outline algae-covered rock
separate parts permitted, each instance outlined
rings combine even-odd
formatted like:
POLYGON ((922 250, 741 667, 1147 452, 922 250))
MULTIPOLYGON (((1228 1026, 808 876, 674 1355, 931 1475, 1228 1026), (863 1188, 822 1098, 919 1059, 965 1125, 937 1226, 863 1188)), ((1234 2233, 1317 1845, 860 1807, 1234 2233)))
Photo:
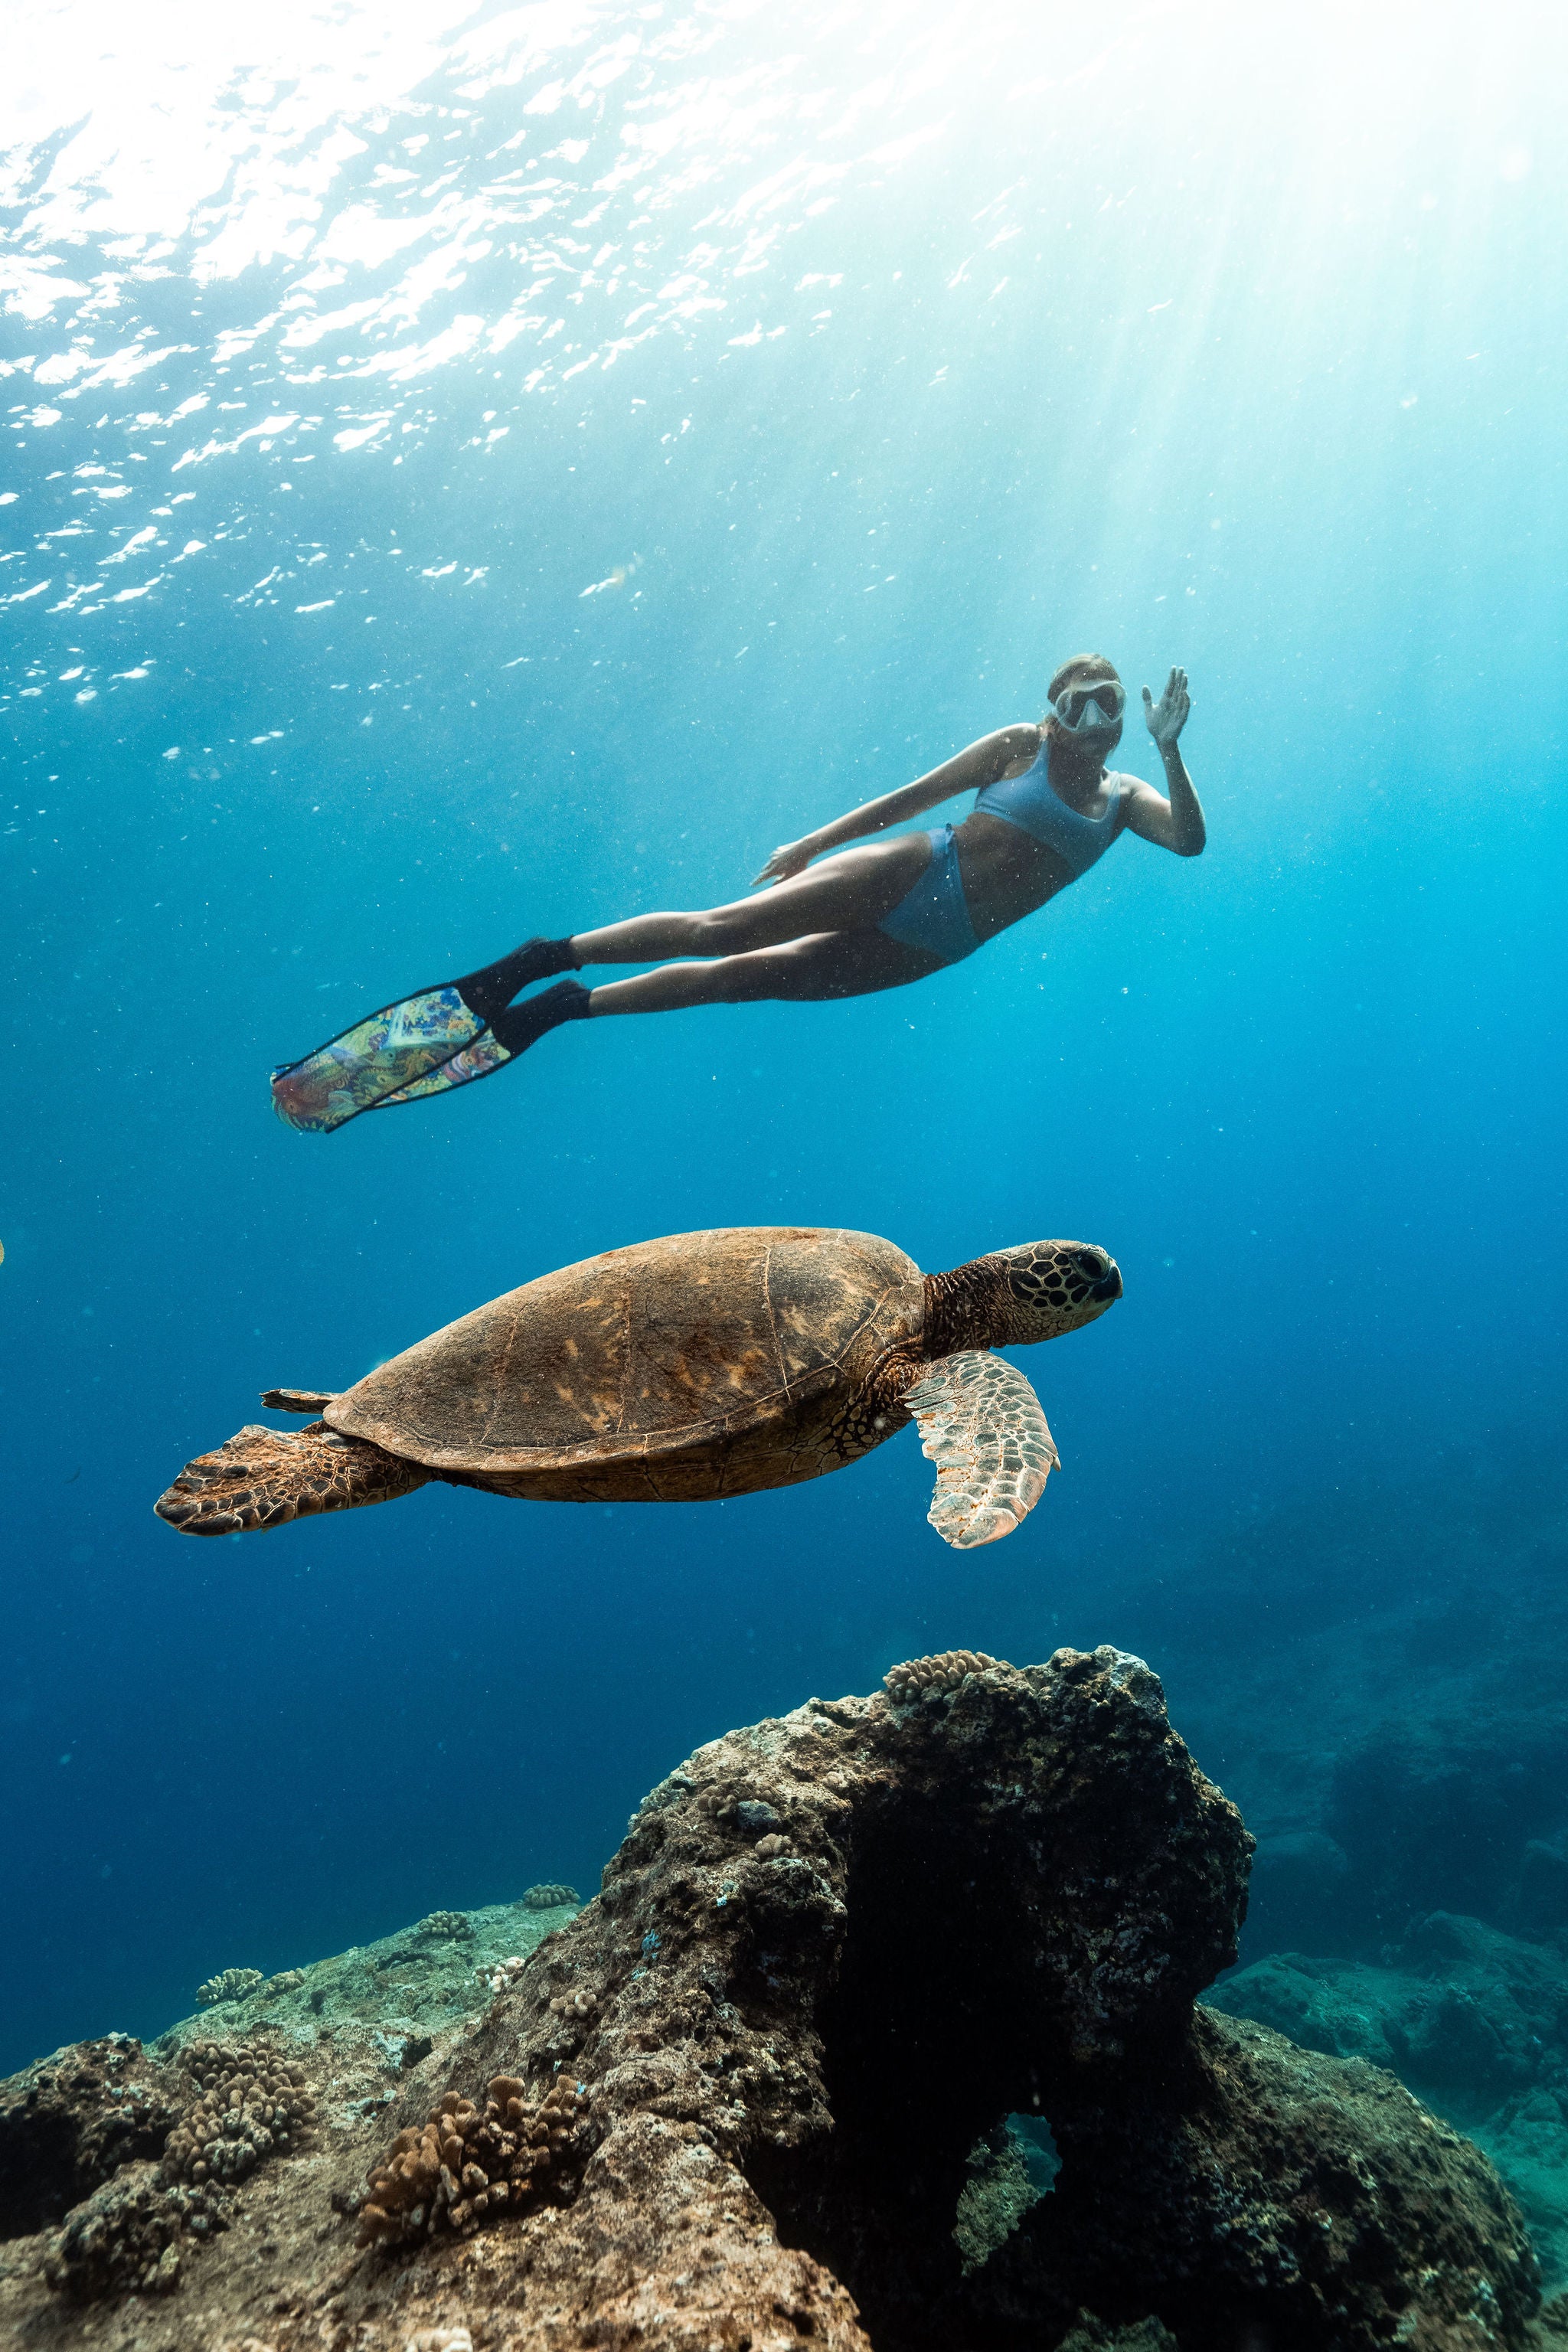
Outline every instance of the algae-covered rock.
POLYGON ((969 2154, 953 2230, 964 2276, 979 2269, 1013 2233, 1026 2212, 1047 2191, 1048 2182, 1040 2179, 1025 2140, 1010 2120, 984 2136, 969 2154))
POLYGON ((1468 2133, 1492 2159, 1526 2216, 1550 2283, 1568 2278, 1568 1965, 1556 1948, 1522 1942, 1475 1919, 1439 1912, 1419 1919, 1382 1966, 1279 1952, 1235 1973, 1205 1997, 1211 2007, 1276 2028, 1307 2048, 1343 2056, 1359 2055, 1394 2071, 1418 2095, 1468 2133))
POLYGON ((1062 2339, 1057 2352, 1182 2352, 1174 2336, 1153 2316, 1125 2326, 1112 2326, 1086 2312, 1066 2337, 1062 2339))
POLYGON ((26 2235, 58 2221, 123 2165, 159 2155, 180 2110, 177 2095, 162 2070, 145 2057, 142 2043, 129 2035, 113 2034, 58 2052, 0 2085, 0 2237, 26 2235))
POLYGON ((1363 2352, 1394 2342, 1447 2352, 1525 2344, 1540 2301, 1535 2263, 1515 2207, 1482 2153, 1426 2111, 1394 2076, 1366 2064, 1305 2052, 1268 2030, 1199 2009, 1179 2049, 1062 2104, 1051 2117, 1063 2161, 1057 2193, 1030 2212, 1004 2260, 1017 2277, 1070 2275, 1085 2304, 1111 2320, 1154 2311, 1184 2347, 1245 2342, 1249 2326, 1275 2352, 1363 2352))

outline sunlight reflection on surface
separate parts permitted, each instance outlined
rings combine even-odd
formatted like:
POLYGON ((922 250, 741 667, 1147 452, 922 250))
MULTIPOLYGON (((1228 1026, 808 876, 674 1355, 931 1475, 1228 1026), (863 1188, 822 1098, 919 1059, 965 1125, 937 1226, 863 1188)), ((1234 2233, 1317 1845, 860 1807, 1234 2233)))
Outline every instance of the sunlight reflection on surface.
MULTIPOLYGON (((0 195, 17 218, 4 267, 7 309, 53 346, 34 370, 43 384, 122 385, 155 362, 152 350, 102 351, 112 324, 136 319, 139 289, 175 275, 206 288, 278 264, 298 268, 279 305, 218 335, 220 359, 268 341, 294 369, 334 336, 330 366, 406 383, 466 353, 497 353, 525 335, 534 347, 573 328, 575 364, 607 366, 641 341, 736 306, 750 278, 776 278, 806 225, 870 183, 920 179, 922 162, 975 155, 1004 174, 1057 163, 1121 169, 1107 141, 1119 112, 1146 139, 1228 137, 1243 159, 1304 121, 1344 201, 1433 113, 1434 76, 1459 100, 1452 58, 1437 58, 1433 10, 1321 6, 1268 26, 1232 0, 1180 7, 952 9, 717 6, 632 11, 597 0, 507 10, 476 25, 469 5, 321 6, 284 0, 253 20, 190 5, 159 10, 153 50, 108 0, 23 10, 16 68, 0 101, 0 144, 11 151, 0 195)), ((1505 121, 1521 53, 1494 10, 1464 87, 1464 139, 1491 142, 1501 177, 1527 175, 1531 146, 1505 121)), ((535 352, 536 384, 561 375, 564 348, 535 352)), ((1537 77, 1544 28, 1521 25, 1537 77)), ((1449 12, 1456 39, 1478 12, 1449 12)))
MULTIPOLYGON (((1165 365, 1197 366, 1244 234, 1258 292, 1289 312, 1294 284, 1334 271, 1337 310, 1369 351, 1399 323, 1374 310, 1362 258, 1391 232, 1483 240, 1543 149, 1532 115, 1566 38, 1531 9, 1471 7, 1357 9, 1329 0, 1284 18, 1225 0, 1182 5, 1018 5, 976 14, 949 5, 646 5, 570 0, 478 16, 470 5, 282 1, 252 17, 188 5, 157 11, 154 48, 110 0, 26 8, 0 118, 5 373, 32 395, 11 407, 17 431, 121 434, 125 446, 62 447, 90 511, 132 496, 131 445, 153 436, 178 494, 217 460, 253 456, 398 461, 434 423, 433 387, 464 382, 492 403, 464 427, 473 449, 497 444, 529 395, 573 398, 647 346, 738 360, 783 337, 819 337, 905 273, 954 303, 954 332, 988 337, 990 306, 1037 302, 1043 285, 1103 338, 1108 372, 1152 319, 1175 307, 1165 365), (1138 215, 1144 269, 1079 279, 1103 217, 1138 215), (1203 231, 1204 269, 1178 276, 1160 257, 1173 205, 1203 231)), ((8 577, 4 599, 73 614, 133 601, 211 542, 171 546, 128 506, 104 561, 163 557, 144 582, 8 577)), ((53 539, 95 536, 79 518, 53 539)))

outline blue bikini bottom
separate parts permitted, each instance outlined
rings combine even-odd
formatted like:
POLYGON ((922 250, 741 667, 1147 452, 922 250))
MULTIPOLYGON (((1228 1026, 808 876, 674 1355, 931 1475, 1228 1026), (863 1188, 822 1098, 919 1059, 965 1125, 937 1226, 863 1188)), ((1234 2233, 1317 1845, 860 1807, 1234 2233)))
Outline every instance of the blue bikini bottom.
POLYGON ((897 942, 935 955, 944 964, 955 963, 975 951, 979 945, 964 898, 953 826, 947 824, 929 830, 930 860, 918 881, 877 928, 897 942))

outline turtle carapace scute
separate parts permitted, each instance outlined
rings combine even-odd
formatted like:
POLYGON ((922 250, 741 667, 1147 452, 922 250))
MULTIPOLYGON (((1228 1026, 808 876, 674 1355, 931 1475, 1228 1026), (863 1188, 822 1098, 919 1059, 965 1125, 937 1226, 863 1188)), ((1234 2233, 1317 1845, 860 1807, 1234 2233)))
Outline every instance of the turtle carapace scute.
POLYGON ((801 1482, 852 1463, 914 1420, 938 1475, 930 1518, 949 1543, 966 1549, 1010 1533, 1037 1499, 1058 1456, 1032 1387, 993 1347, 1048 1339, 1093 1320, 1121 1295, 1116 1263, 1095 1244, 1047 1240, 992 1252, 943 1275, 926 1276, 902 1250, 875 1235, 840 1229, 761 1227, 708 1230, 616 1248, 528 1283, 435 1332, 343 1391, 273 1389, 261 1401, 274 1410, 321 1416, 299 1432, 252 1425, 186 1466, 154 1507, 186 1534, 222 1535, 277 1527, 297 1517, 390 1499, 434 1479, 519 1499, 593 1502, 716 1500, 801 1482))

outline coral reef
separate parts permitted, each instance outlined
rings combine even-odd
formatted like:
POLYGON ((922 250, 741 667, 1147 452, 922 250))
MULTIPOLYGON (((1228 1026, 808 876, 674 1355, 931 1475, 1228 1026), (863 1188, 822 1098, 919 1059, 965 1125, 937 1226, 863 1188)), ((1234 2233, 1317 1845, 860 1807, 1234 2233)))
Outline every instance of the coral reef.
MULTIPOLYGON (((1088 2312, 1079 2315, 1079 2324, 1063 2339, 1058 2352, 1181 2352, 1175 2337, 1152 2315, 1131 2326, 1112 2328, 1088 2312)), ((1250 2342, 1255 2347, 1259 2340, 1254 2336, 1250 2342)))
POLYGON ((530 1910, 542 1910, 579 1905, 581 1899, 575 1888, 563 1883, 538 1883, 526 1889, 521 1899, 530 1910))
MULTIPOLYGON (((705 1746, 644 1800, 595 1900, 552 1934, 521 1905, 474 1921, 473 1937, 409 1934, 315 1969, 217 2071, 184 2028, 155 2063, 191 2123, 173 2179, 136 2158, 79 2202, 52 2250, 60 2285, 95 2295, 98 2352, 205 2352, 253 2340, 273 2352, 696 2352, 710 2346, 822 2352, 1527 2352, 1539 2295, 1520 2221, 1485 2158, 1384 2074, 1194 2003, 1235 1957, 1251 1841, 1169 1727, 1159 1681, 1141 1661, 1106 1648, 1022 1670, 963 1652, 910 1664, 872 1697, 817 1701, 705 1746), (230 2115, 264 2117, 279 2063, 319 2101, 310 2158, 279 2149, 241 2181, 194 2178, 222 2094, 230 2115)), ((68 2347, 35 2239, 0 2277, 0 2337, 54 2352, 68 2347)))
POLYGON ((244 2000, 265 1983, 264 1971, 247 1968, 229 1968, 219 1972, 198 1987, 195 1998, 199 2007, 208 2007, 244 2000))
POLYGON ((558 1995, 552 1999, 549 2005, 552 2012, 563 2018, 582 2020, 592 2016, 598 2005, 596 1996, 584 1989, 579 1988, 558 1995))
POLYGON ((514 1983, 527 1964, 525 1956, 508 1955, 493 1966, 480 1968, 475 1971, 476 1981, 488 1989, 492 1995, 502 1992, 514 1983))

